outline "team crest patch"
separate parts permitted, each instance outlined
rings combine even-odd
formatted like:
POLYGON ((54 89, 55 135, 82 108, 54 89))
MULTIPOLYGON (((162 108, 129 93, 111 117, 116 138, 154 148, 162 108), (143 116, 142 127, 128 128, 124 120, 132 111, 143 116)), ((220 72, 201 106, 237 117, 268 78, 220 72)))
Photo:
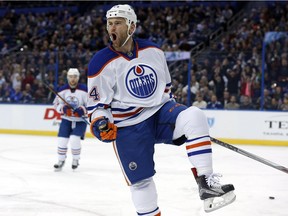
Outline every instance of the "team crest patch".
POLYGON ((155 91, 157 86, 157 81, 158 83, 156 72, 150 66, 142 64, 140 64, 131 68, 128 72, 126 78, 126 86, 130 94, 138 98, 146 98, 151 96, 155 91))
POLYGON ((67 103, 69 103, 73 108, 77 108, 79 106, 79 102, 77 97, 72 96, 68 96, 66 99, 67 103))

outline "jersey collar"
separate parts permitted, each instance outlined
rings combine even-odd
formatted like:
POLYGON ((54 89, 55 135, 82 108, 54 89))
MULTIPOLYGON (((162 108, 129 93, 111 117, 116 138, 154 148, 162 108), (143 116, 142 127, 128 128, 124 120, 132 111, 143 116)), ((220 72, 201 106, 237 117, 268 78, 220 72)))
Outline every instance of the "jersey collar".
POLYGON ((136 42, 133 38, 134 48, 132 51, 132 52, 125 53, 117 51, 116 51, 113 47, 111 42, 109 48, 114 52, 118 54, 120 56, 121 56, 129 61, 135 58, 138 58, 138 45, 137 40, 136 42))

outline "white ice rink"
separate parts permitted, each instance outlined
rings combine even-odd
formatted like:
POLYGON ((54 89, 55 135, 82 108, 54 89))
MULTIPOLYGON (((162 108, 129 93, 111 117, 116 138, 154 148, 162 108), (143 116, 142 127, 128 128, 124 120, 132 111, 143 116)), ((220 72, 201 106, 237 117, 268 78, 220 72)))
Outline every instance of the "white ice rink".
MULTIPOLYGON (((0 216, 111 216, 134 216, 135 212, 130 197, 130 192, 125 182, 111 145, 98 142, 96 139, 86 139, 82 144, 82 154, 79 168, 73 172, 71 168, 71 156, 69 151, 67 162, 62 172, 54 172, 53 165, 57 160, 57 141, 56 137, 8 135, 0 134, 0 216)), ((288 175, 285 173, 217 145, 213 143, 214 159, 214 170, 223 174, 222 183, 233 183, 235 187, 236 201, 232 204, 224 208, 211 213, 204 213, 202 201, 198 197, 197 187, 191 172, 189 162, 186 156, 184 146, 180 147, 161 145, 157 145, 155 154, 156 170, 155 181, 158 189, 159 203, 163 216, 288 216, 288 175), (270 195, 276 199, 269 199, 270 195)), ((252 153, 284 166, 288 168, 288 147, 242 146, 238 147, 252 153)))

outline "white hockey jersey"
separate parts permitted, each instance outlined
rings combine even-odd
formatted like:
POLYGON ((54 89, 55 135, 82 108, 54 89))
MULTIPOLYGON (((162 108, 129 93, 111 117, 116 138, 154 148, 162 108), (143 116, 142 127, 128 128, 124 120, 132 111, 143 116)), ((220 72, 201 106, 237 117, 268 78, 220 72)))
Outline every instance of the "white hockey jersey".
MULTIPOLYGON (((60 87, 58 93, 65 101, 71 105, 74 109, 79 107, 82 106, 86 109, 87 105, 87 86, 83 84, 78 84, 75 90, 73 92, 71 89, 68 83, 60 87)), ((84 121, 82 117, 69 116, 63 115, 63 113, 62 108, 63 108, 65 104, 63 100, 57 96, 56 96, 53 102, 54 107, 57 112, 61 114, 62 114, 61 119, 66 119, 70 121, 75 121, 79 122, 80 121, 84 121)))
POLYGON ((110 46, 99 51, 94 55, 89 64, 88 71, 88 101, 87 108, 88 114, 92 115, 91 120, 103 115, 107 117, 119 127, 133 125, 143 121, 151 116, 160 109, 163 104, 172 99, 171 89, 171 79, 164 53, 157 45, 149 41, 145 40, 135 39, 134 46, 133 55, 129 55, 122 53, 116 51, 110 46))

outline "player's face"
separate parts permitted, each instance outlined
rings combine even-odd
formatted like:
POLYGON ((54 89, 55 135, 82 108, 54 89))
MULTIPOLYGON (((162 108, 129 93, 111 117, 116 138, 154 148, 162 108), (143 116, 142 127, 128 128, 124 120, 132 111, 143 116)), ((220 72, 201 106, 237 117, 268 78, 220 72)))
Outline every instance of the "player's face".
POLYGON ((127 37, 127 33, 128 27, 124 18, 109 18, 107 22, 107 28, 109 36, 112 41, 114 48, 120 48, 125 41, 127 37))
POLYGON ((76 87, 78 83, 78 76, 74 75, 68 75, 67 80, 68 78, 68 82, 71 87, 76 87))

